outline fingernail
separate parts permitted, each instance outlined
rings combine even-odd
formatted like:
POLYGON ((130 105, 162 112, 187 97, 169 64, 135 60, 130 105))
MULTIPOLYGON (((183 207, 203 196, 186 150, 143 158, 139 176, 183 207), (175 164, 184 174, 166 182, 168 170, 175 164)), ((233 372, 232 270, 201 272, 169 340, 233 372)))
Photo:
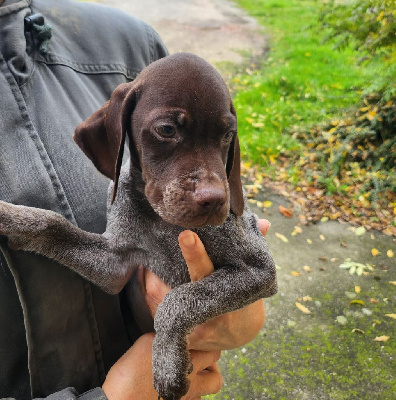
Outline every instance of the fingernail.
POLYGON ((192 248, 195 244, 195 235, 191 232, 183 232, 180 237, 181 242, 183 246, 192 248))

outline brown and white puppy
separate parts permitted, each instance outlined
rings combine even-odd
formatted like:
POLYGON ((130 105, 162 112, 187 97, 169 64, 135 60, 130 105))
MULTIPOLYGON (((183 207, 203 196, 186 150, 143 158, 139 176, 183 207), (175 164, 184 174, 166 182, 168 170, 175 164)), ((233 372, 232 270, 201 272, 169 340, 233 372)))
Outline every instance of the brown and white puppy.
POLYGON ((187 392, 189 383, 187 377, 190 366, 186 337, 194 327, 214 317, 244 307, 260 298, 274 295, 277 290, 275 266, 265 241, 258 229, 256 216, 250 212, 244 199, 240 177, 240 159, 235 110, 227 87, 221 77, 212 66, 200 58, 186 53, 179 53, 155 62, 142 71, 134 82, 121 85, 116 89, 108 102, 77 128, 74 136, 77 143, 100 171, 114 181, 110 188, 106 233, 100 235, 83 231, 54 212, 0 202, 0 234, 8 236, 10 246, 16 249, 35 252, 54 259, 75 271, 110 293, 118 293, 128 282, 139 264, 149 268, 173 288, 158 308, 154 322, 156 334, 153 346, 153 364, 154 386, 163 400, 178 400, 187 392), (177 243, 177 237, 184 228, 191 228, 199 235, 215 267, 215 273, 197 282, 190 282, 188 271, 177 243), (121 168, 126 138, 129 146, 130 160, 121 168))

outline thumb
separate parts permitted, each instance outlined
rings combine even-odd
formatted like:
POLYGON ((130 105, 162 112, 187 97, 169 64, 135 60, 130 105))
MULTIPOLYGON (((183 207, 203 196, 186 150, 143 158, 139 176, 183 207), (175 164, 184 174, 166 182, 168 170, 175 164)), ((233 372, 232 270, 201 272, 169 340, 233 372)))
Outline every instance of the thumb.
POLYGON ((210 275, 214 270, 214 266, 206 252, 203 244, 197 235, 191 231, 187 230, 180 233, 178 240, 179 240, 179 245, 188 268, 190 275, 191 281, 197 281, 201 279, 206 276, 210 275))

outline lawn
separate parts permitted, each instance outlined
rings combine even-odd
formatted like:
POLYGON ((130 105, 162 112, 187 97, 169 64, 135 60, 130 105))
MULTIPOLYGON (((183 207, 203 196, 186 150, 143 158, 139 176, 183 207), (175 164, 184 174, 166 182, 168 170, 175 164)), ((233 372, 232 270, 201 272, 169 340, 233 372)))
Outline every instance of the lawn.
POLYGON ((239 0, 235 2, 257 19, 264 28, 264 34, 268 35, 269 51, 263 63, 252 64, 242 73, 235 76, 232 82, 239 119, 239 129, 244 157, 256 163, 266 166, 274 163, 278 155, 283 152, 299 151, 303 148, 300 143, 287 134, 287 130, 293 126, 311 125, 328 119, 338 114, 341 110, 358 103, 362 90, 375 72, 371 70, 357 66, 355 52, 349 49, 341 52, 333 50, 333 43, 324 42, 325 34, 317 27, 321 2, 312 0, 239 0))

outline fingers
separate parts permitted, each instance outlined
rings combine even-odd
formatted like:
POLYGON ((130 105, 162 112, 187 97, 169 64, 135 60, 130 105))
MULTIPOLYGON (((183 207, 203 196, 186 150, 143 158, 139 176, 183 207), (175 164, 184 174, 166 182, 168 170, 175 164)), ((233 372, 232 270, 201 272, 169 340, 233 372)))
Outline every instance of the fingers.
POLYGON ((197 373, 200 371, 204 370, 214 364, 220 359, 221 353, 220 351, 203 351, 191 350, 190 353, 191 361, 193 364, 193 372, 197 373))
POLYGON ((204 277, 209 275, 214 271, 214 267, 200 239, 194 232, 186 230, 182 232, 179 236, 179 245, 181 249, 182 253, 187 265, 190 275, 191 281, 198 281, 204 277))
POLYGON ((271 224, 268 220, 264 219, 259 219, 258 222, 258 226, 262 234, 263 235, 265 236, 270 228, 271 224))
POLYGON ((218 393, 222 387, 223 381, 221 374, 218 367, 217 362, 220 357, 220 352, 218 351, 205 352, 201 351, 191 351, 190 354, 193 365, 193 371, 189 376, 191 383, 189 393, 182 400, 197 400, 206 395, 218 393), (189 394, 193 394, 193 397, 189 397, 189 394))

